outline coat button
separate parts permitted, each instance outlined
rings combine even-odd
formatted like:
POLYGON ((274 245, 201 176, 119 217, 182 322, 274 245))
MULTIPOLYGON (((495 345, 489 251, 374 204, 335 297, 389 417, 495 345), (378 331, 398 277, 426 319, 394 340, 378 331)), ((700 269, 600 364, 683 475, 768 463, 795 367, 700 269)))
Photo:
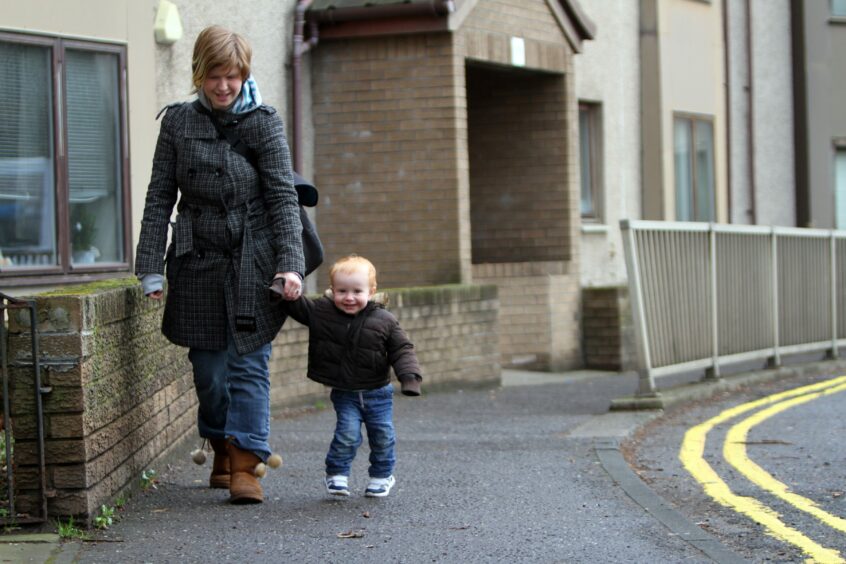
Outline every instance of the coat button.
POLYGON ((220 218, 224 218, 228 215, 227 214, 226 210, 222 209, 220 211, 219 209, 218 215, 220 218))
POLYGON ((189 177, 193 177, 195 175, 196 171, 194 168, 189 168, 187 172, 188 172, 189 177))
POLYGON ((194 218, 197 218, 201 216, 202 210, 199 208, 193 208, 192 210, 192 214, 194 218))
POLYGON ((201 249, 201 250, 196 251, 195 256, 199 259, 204 259, 205 255, 205 251, 201 249))
POLYGON ((218 177, 222 176, 224 172, 225 171, 221 168, 217 168, 215 171, 215 175, 218 177))

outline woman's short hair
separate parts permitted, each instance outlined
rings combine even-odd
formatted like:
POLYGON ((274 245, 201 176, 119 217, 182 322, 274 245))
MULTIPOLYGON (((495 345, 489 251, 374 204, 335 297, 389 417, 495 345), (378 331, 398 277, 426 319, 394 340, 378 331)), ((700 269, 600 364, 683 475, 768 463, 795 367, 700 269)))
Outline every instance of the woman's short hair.
POLYGON ((334 278, 337 272, 341 272, 346 274, 350 274, 359 271, 363 271, 367 273, 369 286, 371 291, 375 291, 377 287, 376 274, 375 266, 367 259, 358 255, 352 254, 336 261, 331 268, 329 274, 330 284, 334 284, 334 278))
POLYGON ((250 45, 244 37, 221 26, 213 25, 201 30, 195 42, 192 60, 192 75, 193 91, 197 91, 211 70, 219 66, 229 69, 238 68, 243 81, 249 76, 252 52, 250 45))

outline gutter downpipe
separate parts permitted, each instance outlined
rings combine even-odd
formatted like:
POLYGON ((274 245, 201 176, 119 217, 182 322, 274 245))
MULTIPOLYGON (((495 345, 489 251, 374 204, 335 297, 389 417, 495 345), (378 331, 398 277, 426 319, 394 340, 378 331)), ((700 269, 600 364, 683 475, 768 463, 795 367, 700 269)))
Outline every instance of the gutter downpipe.
POLYGON ((749 166, 748 174, 749 189, 750 217, 752 225, 757 225, 756 168, 756 148, 754 135, 755 129, 754 79, 753 33, 751 0, 746 0, 745 5, 746 45, 748 83, 747 94, 748 99, 747 124, 748 145, 747 146, 749 166))
POLYGON ((313 0, 298 0, 295 11, 292 58, 292 124, 293 136, 292 149, 294 170, 302 174, 304 163, 302 141, 302 94, 301 90, 302 78, 301 60, 302 56, 318 44, 318 25, 313 22, 310 27, 311 35, 308 41, 304 41, 305 13, 313 0))
POLYGON ((728 0, 723 0, 722 5, 723 19, 723 35, 725 86, 726 122, 726 139, 727 155, 726 160, 727 176, 726 174, 728 224, 735 223, 733 215, 734 208, 732 199, 733 193, 733 182, 732 136, 731 73, 730 31, 729 26, 728 0))

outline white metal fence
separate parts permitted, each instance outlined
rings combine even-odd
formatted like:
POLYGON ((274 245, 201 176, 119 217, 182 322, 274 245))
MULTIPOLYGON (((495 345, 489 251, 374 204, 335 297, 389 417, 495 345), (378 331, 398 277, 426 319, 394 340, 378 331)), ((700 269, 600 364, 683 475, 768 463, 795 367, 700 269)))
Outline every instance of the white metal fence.
POLYGON ((655 396, 655 378, 663 375, 704 368, 707 378, 720 378, 720 365, 765 358, 774 366, 781 365, 781 355, 824 350, 837 357, 838 347, 846 345, 846 231, 692 223, 622 220, 621 224, 636 337, 638 366, 640 377, 638 396, 655 396))

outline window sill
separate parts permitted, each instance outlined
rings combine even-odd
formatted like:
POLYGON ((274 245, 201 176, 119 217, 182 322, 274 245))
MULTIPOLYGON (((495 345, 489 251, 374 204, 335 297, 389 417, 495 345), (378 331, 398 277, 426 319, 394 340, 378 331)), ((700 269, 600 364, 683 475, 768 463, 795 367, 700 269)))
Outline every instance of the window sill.
POLYGON ((21 273, 13 276, 6 272, 6 276, 1 279, 4 286, 12 287, 53 286, 60 286, 85 283, 113 278, 122 278, 130 276, 129 270, 126 268, 107 272, 98 272, 50 275, 31 273, 21 273))
POLYGON ((834 25, 846 25, 846 16, 836 16, 832 15, 834 16, 830 16, 828 20, 829 24, 834 25))
POLYGON ((609 231, 609 227, 607 224, 595 223, 582 223, 581 228, 581 232, 587 234, 607 234, 609 231))

